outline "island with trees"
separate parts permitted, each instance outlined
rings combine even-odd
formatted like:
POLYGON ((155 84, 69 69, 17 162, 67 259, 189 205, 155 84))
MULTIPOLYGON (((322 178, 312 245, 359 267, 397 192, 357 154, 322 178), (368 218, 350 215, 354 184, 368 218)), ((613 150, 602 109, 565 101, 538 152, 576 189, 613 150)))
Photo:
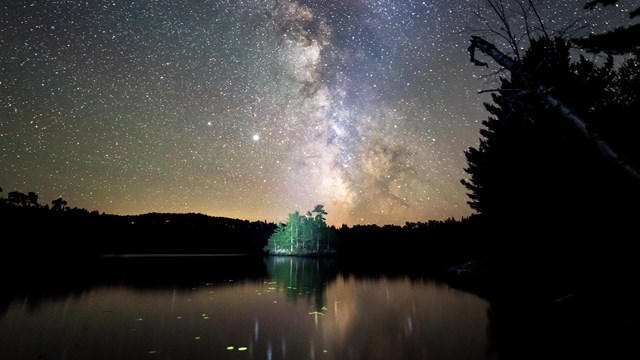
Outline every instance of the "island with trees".
POLYGON ((324 205, 318 204, 310 211, 303 215, 298 211, 289 214, 285 223, 279 222, 273 234, 269 237, 268 242, 263 249, 272 255, 298 255, 311 256, 335 254, 334 244, 336 241, 336 236, 335 229, 328 227, 324 217, 327 213, 324 209, 324 205))

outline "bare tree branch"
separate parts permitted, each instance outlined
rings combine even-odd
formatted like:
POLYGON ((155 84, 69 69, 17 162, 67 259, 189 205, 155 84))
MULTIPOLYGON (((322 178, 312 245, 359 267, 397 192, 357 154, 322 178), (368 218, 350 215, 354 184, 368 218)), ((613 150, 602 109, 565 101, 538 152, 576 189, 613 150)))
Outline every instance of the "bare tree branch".
POLYGON ((514 53, 514 55, 519 61, 520 57, 520 53, 518 43, 514 34, 511 28, 511 25, 504 2, 501 0, 485 0, 485 1, 493 11, 500 21, 505 39, 507 40, 514 53))
POLYGON ((524 4, 518 1, 517 4, 520 7, 524 22, 527 39, 531 42, 533 40, 532 37, 529 24, 528 13, 529 9, 524 9, 524 4))
POLYGON ((530 7, 533 11, 537 19, 543 33, 546 39, 549 40, 550 38, 546 30, 546 28, 537 10, 537 9, 532 2, 532 0, 528 0, 530 7))
POLYGON ((478 94, 486 93, 490 93, 497 92, 503 94, 509 94, 526 95, 529 91, 525 89, 502 89, 498 88, 496 89, 487 89, 478 91, 478 94))

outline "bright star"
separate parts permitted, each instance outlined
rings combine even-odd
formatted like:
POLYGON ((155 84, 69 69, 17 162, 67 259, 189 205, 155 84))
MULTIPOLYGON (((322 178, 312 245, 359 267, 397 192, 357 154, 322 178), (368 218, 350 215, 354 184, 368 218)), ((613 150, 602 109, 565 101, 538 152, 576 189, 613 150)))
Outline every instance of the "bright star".
POLYGON ((254 142, 255 140, 256 142, 260 140, 260 138, 259 134, 254 134, 252 138, 254 142))

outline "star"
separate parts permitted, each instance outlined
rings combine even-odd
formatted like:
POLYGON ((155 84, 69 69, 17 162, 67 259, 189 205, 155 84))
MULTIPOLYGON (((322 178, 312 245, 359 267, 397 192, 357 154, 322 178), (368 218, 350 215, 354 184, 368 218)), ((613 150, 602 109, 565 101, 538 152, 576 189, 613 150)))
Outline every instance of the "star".
MULTIPOLYGON (((138 214, 150 212, 191 212, 253 220, 283 221, 288 213, 325 204, 328 224, 398 224, 471 215, 465 190, 459 180, 466 177, 464 151, 478 144, 482 122, 488 116, 482 103, 490 100, 490 94, 477 94, 489 81, 468 60, 469 29, 485 27, 476 14, 478 0, 394 0, 354 1, 258 0, 190 3, 182 7, 163 0, 151 2, 129 2, 106 7, 93 2, 44 1, 29 3, 5 0, 0 9, 0 79, 0 183, 4 191, 37 192, 43 204, 61 197, 71 206, 115 214, 138 214), (247 143, 261 147, 247 152, 247 143)), ((583 9, 584 0, 540 3, 539 16, 557 29, 585 24, 585 33, 626 20, 628 2, 590 12, 583 9)))

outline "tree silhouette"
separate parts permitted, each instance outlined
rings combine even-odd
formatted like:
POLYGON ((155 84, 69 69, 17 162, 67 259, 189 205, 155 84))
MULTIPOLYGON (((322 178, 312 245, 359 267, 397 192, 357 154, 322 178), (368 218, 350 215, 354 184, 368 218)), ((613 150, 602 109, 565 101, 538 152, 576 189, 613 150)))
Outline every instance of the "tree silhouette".
POLYGON ((27 195, 27 202, 26 206, 33 207, 39 207, 38 200, 38 195, 34 192, 28 192, 27 195))
MULTIPOLYGON (((620 55, 640 52, 640 23, 626 27, 622 26, 618 27, 611 31, 599 34, 592 34, 585 38, 573 39, 573 42, 584 49, 594 53, 603 52, 610 54, 615 54, 620 55)), ((592 9, 600 5, 606 6, 616 4, 620 0, 598 0, 585 3, 585 9, 592 9)), ((634 18, 640 15, 640 6, 629 13, 630 18, 634 18)))
MULTIPOLYGON (((637 181, 628 176, 618 165, 607 161, 587 137, 582 136, 560 113, 550 108, 539 94, 522 90, 529 85, 523 77, 513 76, 509 79, 503 78, 499 89, 492 95, 493 103, 484 105, 492 116, 484 122, 479 146, 466 151, 468 179, 461 180, 469 191, 469 204, 491 224, 496 240, 507 240, 513 253, 531 257, 538 256, 548 258, 553 254, 561 261, 585 246, 578 241, 583 236, 607 233, 609 237, 622 233, 631 223, 629 209, 638 197, 637 181), (548 239, 549 233, 561 234, 560 241, 548 239)), ((611 61, 600 67, 583 58, 576 62, 570 62, 570 42, 559 38, 552 41, 543 38, 532 42, 519 65, 522 72, 529 72, 554 92, 554 96, 560 99, 588 122, 588 126, 605 135, 616 144, 628 161, 638 158, 637 127, 637 120, 612 109, 624 102, 634 103, 622 109, 638 109, 637 93, 622 96, 628 87, 637 86, 638 70, 631 65, 615 70, 611 61), (623 74, 635 71, 635 77, 628 76, 622 81, 623 74)), ((506 251, 505 243, 501 241, 501 251, 506 251)), ((596 250, 589 250, 592 256, 596 250)))
POLYGON ((27 194, 25 194, 21 192, 16 191, 12 191, 8 193, 7 200, 8 203, 19 206, 26 207, 28 202, 27 199, 28 199, 27 194))
MULTIPOLYGON (((471 177, 462 181, 469 191, 470 206, 481 214, 496 218, 513 216, 519 210, 530 217, 542 211, 559 217, 562 212, 556 213, 534 205, 544 199, 550 200, 548 204, 583 203, 579 194, 604 193, 603 188, 621 188, 610 181, 616 175, 606 176, 617 172, 593 155, 596 150, 611 163, 623 170, 636 185, 640 177, 638 166, 638 151, 635 139, 639 126, 632 114, 639 113, 638 90, 640 86, 637 55, 616 71, 611 56, 601 68, 583 57, 577 62, 571 62, 569 41, 558 38, 552 41, 543 27, 541 37, 535 40, 530 35, 526 13, 521 5, 530 44, 526 53, 522 58, 517 51, 515 59, 504 54, 492 44, 477 36, 473 36, 469 50, 472 62, 476 65, 488 65, 475 57, 476 48, 489 56, 510 73, 510 79, 501 78, 501 87, 492 93, 493 104, 484 104, 492 117, 485 121, 479 146, 466 151, 468 166, 465 170, 471 177), (523 201, 517 195, 525 195, 527 206, 521 205, 523 201), (590 142, 596 146, 584 146, 590 142)), ((516 35, 512 32, 503 1, 485 0, 502 24, 501 30, 489 32, 509 41, 511 47, 518 44, 516 35)), ((630 191, 638 187, 627 184, 622 187, 630 191)), ((601 1, 593 1, 587 6, 594 6, 601 1)), ((530 2, 536 16, 535 6, 530 2)))
POLYGON ((52 205, 51 210, 54 211, 62 211, 66 210, 67 202, 60 197, 60 198, 51 201, 52 205))
POLYGON ((638 164, 640 153, 637 140, 639 125, 637 119, 640 104, 638 100, 639 73, 638 56, 615 68, 611 56, 601 67, 583 57, 573 62, 570 55, 571 41, 562 38, 550 39, 543 37, 533 40, 520 60, 514 60, 483 39, 473 36, 470 50, 472 62, 476 64, 473 51, 478 49, 509 71, 510 78, 500 78, 500 87, 492 91, 492 103, 484 105, 491 115, 483 124, 479 146, 466 151, 468 179, 460 180, 468 190, 469 205, 481 215, 488 227, 492 256, 499 258, 503 269, 515 266, 546 269, 546 279, 560 273, 567 275, 595 268, 594 263, 610 265, 624 261, 625 233, 633 230, 633 211, 640 197, 638 164), (610 241, 587 244, 583 239, 599 236, 610 241))

